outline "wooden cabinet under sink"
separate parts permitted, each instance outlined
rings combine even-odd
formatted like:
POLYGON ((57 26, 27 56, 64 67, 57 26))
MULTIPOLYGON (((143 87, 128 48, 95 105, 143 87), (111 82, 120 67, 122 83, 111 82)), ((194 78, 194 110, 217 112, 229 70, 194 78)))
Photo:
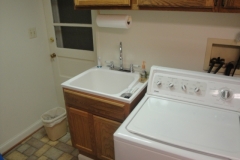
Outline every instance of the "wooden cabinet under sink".
POLYGON ((89 157, 93 159, 100 160, 109 160, 114 159, 114 153, 113 134, 145 94, 146 88, 130 103, 131 104, 123 102, 102 97, 94 95, 68 89, 63 89, 69 124, 69 127, 73 146, 79 150, 79 153, 89 157))

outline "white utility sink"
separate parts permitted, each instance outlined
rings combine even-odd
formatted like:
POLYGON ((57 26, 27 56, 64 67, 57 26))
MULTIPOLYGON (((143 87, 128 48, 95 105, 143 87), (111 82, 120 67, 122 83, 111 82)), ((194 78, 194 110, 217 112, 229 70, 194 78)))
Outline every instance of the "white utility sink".
POLYGON ((94 67, 74 77, 63 83, 62 84, 63 88, 67 88, 75 90, 94 94, 110 98, 112 98, 124 101, 131 102, 134 98, 134 94, 128 99, 121 97, 121 93, 122 94, 129 91, 130 90, 136 90, 136 93, 142 90, 146 86, 147 82, 143 83, 140 83, 139 80, 140 76, 139 73, 131 73, 118 71, 110 70, 111 69, 105 67, 101 68, 98 68, 94 67))

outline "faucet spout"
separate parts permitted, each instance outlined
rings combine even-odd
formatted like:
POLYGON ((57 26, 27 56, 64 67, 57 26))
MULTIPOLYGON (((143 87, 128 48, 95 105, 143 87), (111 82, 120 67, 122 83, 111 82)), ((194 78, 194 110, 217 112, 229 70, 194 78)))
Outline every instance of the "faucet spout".
POLYGON ((123 61, 122 48, 122 42, 120 42, 120 58, 119 56, 120 62, 120 68, 118 69, 123 70, 123 61))

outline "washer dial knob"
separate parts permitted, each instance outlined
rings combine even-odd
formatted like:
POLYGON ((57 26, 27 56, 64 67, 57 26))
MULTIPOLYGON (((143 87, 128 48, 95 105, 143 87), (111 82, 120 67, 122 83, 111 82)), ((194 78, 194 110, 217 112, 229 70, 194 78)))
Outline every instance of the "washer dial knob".
POLYGON ((169 88, 173 88, 174 86, 174 84, 173 83, 169 83, 169 88))
POLYGON ((156 85, 157 84, 159 87, 161 85, 161 81, 157 81, 156 85))
POLYGON ((227 100, 230 99, 231 95, 231 92, 228 90, 223 89, 222 91, 221 89, 220 95, 223 100, 227 100))
POLYGON ((187 88, 186 85, 182 85, 181 87, 183 91, 186 91, 187 88))
POLYGON ((200 90, 197 86, 194 90, 195 93, 198 93, 200 90))

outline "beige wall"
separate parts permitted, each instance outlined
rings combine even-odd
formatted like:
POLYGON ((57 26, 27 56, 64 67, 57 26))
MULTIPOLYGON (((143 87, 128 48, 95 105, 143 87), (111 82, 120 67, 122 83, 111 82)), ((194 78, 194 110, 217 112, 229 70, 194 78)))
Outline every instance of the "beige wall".
POLYGON ((16 0, 18 1, 1 0, 0 3, 0 153, 2 153, 30 134, 32 132, 41 126, 40 116, 49 109, 58 106, 54 87, 53 72, 50 59, 49 58, 49 50, 48 48, 44 17, 41 0, 16 0), (36 26, 37 32, 37 38, 33 39, 29 39, 28 34, 28 28, 36 26))
POLYGON ((130 63, 141 64, 143 60, 146 61, 147 70, 149 70, 152 65, 157 65, 191 70, 202 71, 203 67, 207 40, 209 38, 234 39, 236 34, 240 32, 240 14, 218 13, 208 13, 186 12, 178 12, 148 11, 100 11, 101 14, 127 14, 132 16, 133 22, 132 26, 129 30, 124 29, 98 28, 97 34, 98 54, 102 59, 103 63, 106 60, 114 60, 115 65, 119 65, 119 42, 122 41, 123 45, 123 55, 125 66, 129 66, 130 63))

